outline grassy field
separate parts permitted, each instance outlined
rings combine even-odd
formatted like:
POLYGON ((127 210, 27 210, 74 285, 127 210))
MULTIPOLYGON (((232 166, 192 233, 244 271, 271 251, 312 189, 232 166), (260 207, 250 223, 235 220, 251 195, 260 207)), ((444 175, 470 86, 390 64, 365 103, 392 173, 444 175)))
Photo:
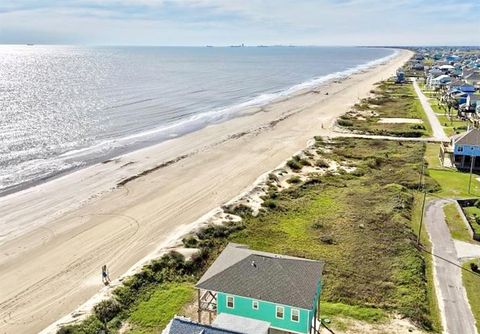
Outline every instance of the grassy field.
MULTIPOLYGON (((420 166, 424 152, 423 144, 354 139, 337 139, 330 145, 332 150, 327 157, 341 163, 349 162, 358 168, 353 174, 327 175, 315 178, 310 182, 294 186, 283 192, 270 191, 270 201, 276 202, 272 209, 266 209, 259 217, 246 217, 245 229, 235 234, 232 241, 248 244, 255 249, 316 259, 324 259, 327 264, 325 270, 325 285, 322 295, 323 302, 340 303, 347 309, 352 306, 373 307, 401 313, 428 329, 434 328, 436 324, 435 308, 431 308, 431 292, 427 278, 427 264, 423 255, 415 246, 416 238, 414 230, 415 191, 418 187, 420 166)), ((435 188, 435 183, 427 177, 429 187, 435 188)), ((379 321, 378 316, 373 314, 370 320, 379 321)))
POLYGON ((480 183, 477 179, 480 175, 473 174, 470 192, 469 194, 468 187, 470 179, 470 174, 467 172, 462 172, 449 168, 445 168, 440 165, 440 161, 438 157, 439 151, 439 144, 433 144, 427 144, 425 155, 425 160, 428 164, 428 175, 432 178, 441 186, 441 190, 435 194, 435 196, 445 198, 471 198, 480 197, 480 183))
POLYGON ((473 229, 475 233, 480 234, 480 225, 477 221, 477 216, 479 220, 480 218, 480 209, 476 207, 465 207, 463 208, 466 214, 467 218, 470 222, 473 229))
POLYGON ((174 315, 179 313, 183 306, 194 298, 194 289, 192 284, 186 283, 172 283, 158 286, 148 299, 140 302, 131 313, 127 320, 132 327, 130 333, 141 334, 160 333, 174 315))
MULTIPOLYGON (((314 174, 305 182, 291 184, 290 188, 280 192, 272 185, 265 202, 270 204, 256 217, 245 215, 243 222, 223 226, 209 227, 183 241, 191 247, 200 247, 200 254, 187 262, 179 254, 166 256, 154 261, 114 291, 114 300, 122 307, 113 313, 108 326, 113 333, 127 322, 131 333, 158 333, 174 314, 179 313, 192 297, 192 285, 212 261, 228 240, 247 244, 255 249, 325 260, 324 287, 322 294, 322 317, 338 317, 338 327, 345 318, 380 323, 386 320, 392 312, 406 316, 425 329, 439 331, 438 311, 431 276, 432 267, 430 258, 416 248, 416 236, 421 215, 421 196, 418 192, 422 159, 426 146, 420 143, 344 138, 338 138, 330 143, 317 140, 318 149, 327 148, 331 151, 323 156, 324 160, 334 160, 337 164, 354 166, 355 170, 350 174, 340 170, 336 173, 328 172, 324 175, 314 174)), ((62 334, 97 332, 103 326, 96 317, 92 317, 81 324, 66 327, 62 334)), ((426 176, 427 189, 434 192, 438 187, 434 180, 426 176)), ((421 241, 428 247, 428 239, 424 230, 421 241)))
POLYGON ((416 137, 429 136, 431 133, 430 125, 414 91, 412 84, 409 83, 400 85, 396 84, 392 81, 385 81, 378 84, 374 92, 374 97, 364 99, 359 103, 354 106, 352 110, 338 120, 339 125, 351 130, 363 133, 382 135, 390 135, 404 137, 416 137), (380 118, 410 118, 423 120, 423 124, 399 123, 379 123, 380 118))
POLYGON ((465 287, 472 312, 476 321, 477 332, 478 330, 480 333, 480 300, 479 296, 480 286, 480 274, 472 273, 471 271, 470 264, 473 262, 480 264, 478 259, 464 263, 463 266, 464 270, 462 274, 464 287, 465 287))
POLYGON ((436 100, 430 98, 430 103, 433 109, 437 115, 436 115, 444 130, 448 137, 450 136, 461 133, 467 130, 468 126, 468 122, 459 118, 456 114, 457 112, 452 109, 451 112, 451 116, 449 117, 445 110, 443 106, 439 104, 436 100))
POLYGON ((468 228, 465 224, 459 212, 455 203, 451 203, 444 206, 444 210, 446 221, 451 233, 452 237, 455 239, 467 242, 474 242, 468 228))

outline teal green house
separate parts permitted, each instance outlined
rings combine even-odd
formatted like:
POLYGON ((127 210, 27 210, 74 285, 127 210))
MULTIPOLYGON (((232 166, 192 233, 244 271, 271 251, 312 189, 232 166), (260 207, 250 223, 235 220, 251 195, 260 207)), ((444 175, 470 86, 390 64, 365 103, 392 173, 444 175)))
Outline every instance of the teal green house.
POLYGON ((209 321, 215 327, 247 334, 317 333, 319 309, 319 302, 322 286, 323 262, 251 250, 247 246, 230 243, 197 283, 198 295, 198 322, 202 321, 202 316, 206 311, 209 316, 209 321))

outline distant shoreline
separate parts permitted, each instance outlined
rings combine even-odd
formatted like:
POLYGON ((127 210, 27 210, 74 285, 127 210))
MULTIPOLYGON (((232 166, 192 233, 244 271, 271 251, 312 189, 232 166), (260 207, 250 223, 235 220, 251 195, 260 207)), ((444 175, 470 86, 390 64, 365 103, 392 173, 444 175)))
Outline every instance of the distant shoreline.
MULTIPOLYGON (((343 79, 351 75, 370 68, 375 65, 393 58, 398 52, 396 49, 392 54, 339 72, 332 73, 305 81, 274 93, 266 94, 272 96, 262 101, 263 95, 257 97, 231 106, 227 106, 219 110, 239 110, 234 114, 226 118, 220 122, 214 122, 213 124, 225 122, 237 117, 241 117, 262 111, 264 107, 294 97, 299 94, 304 94, 319 89, 323 86, 331 82, 339 79, 343 79)), ((82 165, 72 167, 32 180, 28 180, 18 184, 10 186, 0 190, 0 198, 35 187, 99 163, 104 163, 113 160, 131 152, 148 147, 153 146, 165 141, 185 135, 191 132, 197 131, 211 124, 203 123, 189 130, 184 130, 180 132, 173 138, 160 138, 157 140, 148 140, 142 141, 130 146, 122 148, 101 157, 96 157, 92 152, 92 156, 88 155, 82 165)), ((142 136, 142 132, 137 134, 131 134, 135 137, 142 136)), ((153 132, 157 129, 151 129, 146 132, 153 132)), ((124 140, 120 138, 113 141, 119 141, 124 140)), ((181 122, 187 122, 190 120, 186 119, 181 122)), ((219 111, 212 111, 213 114, 219 111)), ((71 154, 71 151, 64 154, 71 154)), ((88 147, 84 150, 92 149, 88 147)), ((207 112, 202 115, 207 115, 207 112)))

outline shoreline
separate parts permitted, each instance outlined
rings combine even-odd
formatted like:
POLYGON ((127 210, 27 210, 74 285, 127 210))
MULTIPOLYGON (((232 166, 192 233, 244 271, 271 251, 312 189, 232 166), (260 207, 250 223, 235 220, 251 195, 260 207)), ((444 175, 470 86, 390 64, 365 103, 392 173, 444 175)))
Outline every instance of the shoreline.
POLYGON ((35 187, 97 164, 105 163, 133 152, 139 150, 160 144, 160 143, 175 139, 203 129, 208 126, 227 122, 233 119, 252 115, 260 112, 271 105, 320 89, 336 81, 342 80, 351 75, 367 70, 396 56, 399 50, 391 48, 383 48, 392 51, 392 54, 336 72, 312 78, 302 82, 281 89, 277 91, 263 93, 245 100, 213 110, 195 115, 189 118, 185 118, 178 122, 150 129, 140 133, 133 133, 121 138, 109 139, 89 147, 75 149, 61 154, 56 158, 69 157, 73 158, 64 158, 63 162, 77 165, 45 175, 33 180, 26 180, 14 185, 8 186, 0 190, 0 198, 35 187), (124 143, 133 138, 145 138, 128 146, 121 144, 119 148, 107 154, 96 157, 94 152, 105 145, 115 143, 124 143), (169 135, 162 132, 174 128, 181 130, 169 135), (202 118, 210 118, 212 122, 199 122, 202 118), (191 122, 192 126, 188 129, 181 129, 191 122), (80 154, 81 160, 75 161, 76 154, 80 154), (194 126, 193 122, 199 123, 194 126))
POLYGON ((388 77, 411 56, 410 52, 402 51, 385 64, 351 75, 340 83, 333 82, 321 89, 329 92, 328 96, 311 91, 267 107, 265 112, 234 119, 226 123, 216 124, 174 140, 130 153, 106 163, 113 165, 117 176, 127 179, 125 175, 136 175, 151 169, 147 174, 130 180, 119 187, 103 178, 113 172, 104 168, 87 168, 80 171, 75 182, 66 184, 66 176, 24 192, 9 195, 10 204, 0 197, 0 208, 6 207, 7 218, 16 217, 15 222, 26 224, 39 219, 33 229, 15 238, 0 245, 0 278, 16 291, 0 291, 0 312, 7 320, 0 329, 21 332, 38 331, 87 300, 98 291, 101 285, 98 275, 99 264, 108 263, 114 279, 120 276, 159 247, 159 241, 169 240, 173 232, 185 229, 200 218, 244 191, 262 174, 270 170, 302 148, 314 134, 328 134, 335 118, 344 113, 357 99, 367 95, 374 83, 388 77), (76 200, 83 195, 100 187, 114 190, 105 192, 79 205, 76 200), (191 153, 175 163, 156 168, 163 161, 170 161, 182 147, 191 153), (27 281, 18 282, 16 272, 20 272, 27 281), (58 211, 72 203, 77 205, 66 211, 58 211))

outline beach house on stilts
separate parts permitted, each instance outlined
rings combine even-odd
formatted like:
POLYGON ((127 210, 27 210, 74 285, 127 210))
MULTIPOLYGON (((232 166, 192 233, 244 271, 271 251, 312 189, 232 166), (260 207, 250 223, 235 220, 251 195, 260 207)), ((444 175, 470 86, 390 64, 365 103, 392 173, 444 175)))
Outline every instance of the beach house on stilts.
POLYGON ((229 244, 198 282, 196 286, 198 290, 198 320, 201 320, 203 311, 216 316, 213 324, 222 328, 239 331, 243 329, 254 328, 256 334, 297 333, 315 333, 319 311, 319 302, 322 284, 323 262, 250 250, 245 245, 229 244))
POLYGON ((310 334, 318 333, 319 324, 320 299, 324 262, 251 250, 247 246, 230 243, 196 284, 198 291, 198 315, 197 322, 181 317, 174 317, 163 334, 282 334, 287 333, 310 334))

